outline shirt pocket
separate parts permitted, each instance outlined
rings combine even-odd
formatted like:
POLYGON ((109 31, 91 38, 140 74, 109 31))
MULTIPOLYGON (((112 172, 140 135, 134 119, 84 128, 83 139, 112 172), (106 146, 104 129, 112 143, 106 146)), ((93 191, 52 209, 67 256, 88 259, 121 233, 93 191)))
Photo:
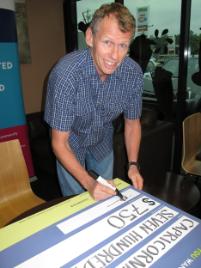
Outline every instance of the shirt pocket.
POLYGON ((87 133, 90 131, 91 125, 92 124, 95 112, 95 109, 93 103, 83 98, 78 98, 74 107, 74 112, 75 116, 73 126, 74 131, 77 132, 77 130, 80 134, 80 132, 87 133))

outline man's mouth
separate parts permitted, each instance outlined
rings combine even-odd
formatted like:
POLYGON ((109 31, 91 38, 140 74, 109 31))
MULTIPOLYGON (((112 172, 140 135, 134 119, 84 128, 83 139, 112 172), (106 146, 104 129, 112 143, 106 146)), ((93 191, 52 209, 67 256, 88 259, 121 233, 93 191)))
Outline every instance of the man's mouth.
POLYGON ((105 65, 106 67, 111 69, 116 68, 117 64, 116 62, 109 61, 105 61, 105 65))

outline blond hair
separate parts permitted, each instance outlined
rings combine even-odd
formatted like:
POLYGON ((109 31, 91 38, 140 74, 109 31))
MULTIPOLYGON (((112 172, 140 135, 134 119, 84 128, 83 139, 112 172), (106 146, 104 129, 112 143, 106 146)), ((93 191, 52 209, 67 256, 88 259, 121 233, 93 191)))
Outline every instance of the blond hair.
POLYGON ((98 30, 99 23, 106 17, 113 16, 116 18, 119 26, 119 29, 123 32, 131 32, 133 36, 135 32, 135 19, 128 9, 128 8, 123 5, 119 3, 112 3, 110 4, 102 4, 100 8, 96 10, 93 16, 92 20, 90 24, 90 28, 91 28, 93 34, 95 34, 98 30))

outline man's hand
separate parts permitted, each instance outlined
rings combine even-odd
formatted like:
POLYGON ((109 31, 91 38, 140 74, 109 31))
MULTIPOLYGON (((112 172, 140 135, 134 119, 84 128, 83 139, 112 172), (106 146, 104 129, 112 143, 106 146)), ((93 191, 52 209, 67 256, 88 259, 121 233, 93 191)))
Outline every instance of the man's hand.
MULTIPOLYGON (((87 189, 90 194, 94 200, 95 199, 96 201, 101 200, 103 200, 112 196, 116 195, 115 191, 106 186, 105 186, 100 183, 96 181, 94 181, 88 189, 87 189)), ((112 180, 108 180, 109 183, 114 186, 114 184, 112 180)))
POLYGON ((128 176, 131 180, 134 187, 139 190, 142 190, 143 186, 143 179, 140 173, 139 172, 138 168, 135 166, 130 166, 128 172, 128 176))

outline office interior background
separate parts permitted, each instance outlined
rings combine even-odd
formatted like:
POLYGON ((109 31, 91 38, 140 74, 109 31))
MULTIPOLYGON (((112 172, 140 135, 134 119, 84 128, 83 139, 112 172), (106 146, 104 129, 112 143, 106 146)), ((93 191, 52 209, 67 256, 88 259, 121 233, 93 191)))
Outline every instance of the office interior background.
MULTIPOLYGON (((83 33, 78 26, 81 21, 87 23, 96 8, 105 2, 104 0, 95 1, 85 0, 77 1, 73 0, 65 1, 45 1, 41 2, 29 0, 25 1, 30 52, 30 63, 26 64, 21 63, 21 70, 24 100, 26 113, 32 113, 42 111, 44 107, 44 101, 46 82, 48 74, 52 67, 61 56, 73 50, 84 46, 83 33)), ((183 96, 188 94, 191 100, 189 101, 191 106, 196 105, 195 109, 199 109, 200 103, 199 101, 201 93, 200 87, 193 83, 190 79, 186 80, 198 67, 196 60, 192 63, 192 57, 196 58, 198 54, 201 31, 201 23, 199 17, 199 12, 201 5, 200 0, 178 1, 170 1, 161 5, 161 0, 154 1, 152 0, 121 1, 117 0, 129 8, 137 19, 141 7, 145 8, 146 29, 136 29, 136 37, 143 33, 150 39, 154 39, 156 30, 158 29, 158 36, 162 41, 162 33, 164 29, 168 30, 167 36, 173 41, 167 45, 167 54, 163 56, 163 52, 159 59, 166 60, 171 56, 173 59, 167 67, 169 71, 174 71, 174 86, 175 102, 177 99, 175 120, 176 119, 179 126, 186 114, 186 100, 183 96), (177 58, 176 65, 173 58, 177 58)), ((150 91, 154 92, 149 77, 150 73, 145 73, 145 77, 144 103, 153 97, 150 91)), ((176 153, 175 167, 178 171, 181 155, 181 134, 178 130, 178 137, 176 136, 178 147, 176 153)), ((150 62, 150 68, 155 68, 154 55, 150 62)))
MULTIPOLYGON (((168 166, 164 164, 165 171, 177 174, 181 174, 182 142, 182 122, 187 115, 201 110, 201 86, 194 83, 191 78, 193 74, 199 70, 198 56, 201 38, 201 23, 199 11, 201 10, 201 4, 200 0, 182 0, 176 1, 172 0, 168 1, 154 0, 119 0, 115 2, 120 2, 129 8, 135 17, 137 22, 135 38, 144 35, 150 42, 150 46, 152 53, 145 71, 144 72, 144 82, 143 107, 146 113, 151 113, 150 120, 162 121, 167 122, 172 124, 171 149, 167 152, 168 156, 168 166), (173 99, 171 105, 171 115, 160 109, 158 100, 153 85, 153 80, 155 68, 159 66, 172 73, 173 99)), ((34 124, 30 123, 35 116, 41 117, 44 109, 44 105, 48 75, 51 69, 60 57, 76 49, 85 47, 84 34, 82 26, 88 24, 95 9, 105 2, 114 2, 110 1, 99 0, 95 1, 91 0, 45 0, 41 1, 35 0, 24 0, 26 14, 29 48, 29 61, 20 63, 23 94, 26 115, 31 131, 34 124)), ((39 177, 39 182, 36 182, 36 191, 38 191, 38 186, 46 176, 45 183, 42 183, 42 195, 47 199, 51 199, 60 195, 58 187, 55 181, 48 188, 46 182, 50 183, 50 164, 46 171, 42 170, 41 165, 45 167, 49 155, 39 163, 37 156, 34 145, 31 144, 32 153, 37 177, 39 177), (47 190, 51 191, 54 189, 53 193, 48 195, 47 190)), ((161 154, 160 149, 165 154, 167 148, 161 148, 155 140, 154 149, 149 147, 152 141, 148 140, 141 157, 148 158, 148 152, 151 152, 154 157, 161 154)), ((148 161, 149 163, 143 168, 147 170, 154 160, 149 157, 148 161)), ((34 141, 35 134, 31 133, 30 142, 34 141)), ((165 133, 161 132, 160 138, 164 141, 165 133)), ((117 176, 125 173, 116 170, 117 176)), ((51 172, 54 174, 54 181, 56 176, 55 170, 51 172)), ((158 162, 158 166, 163 166, 163 163, 158 162)), ((157 162, 154 167, 157 173, 157 162)), ((153 176, 158 176, 154 172, 153 176)))

